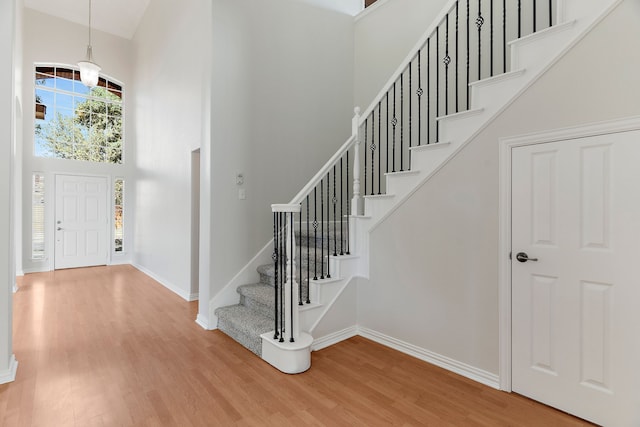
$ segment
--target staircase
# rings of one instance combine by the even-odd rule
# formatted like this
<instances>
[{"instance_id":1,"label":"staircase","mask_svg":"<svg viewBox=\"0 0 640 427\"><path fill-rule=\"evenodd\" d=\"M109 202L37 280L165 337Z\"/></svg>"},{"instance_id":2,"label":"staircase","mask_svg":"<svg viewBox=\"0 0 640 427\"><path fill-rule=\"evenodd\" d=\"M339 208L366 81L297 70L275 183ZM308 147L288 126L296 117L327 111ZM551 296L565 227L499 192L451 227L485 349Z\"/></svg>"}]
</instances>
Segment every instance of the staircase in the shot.
<instances>
[{"instance_id":1,"label":"staircase","mask_svg":"<svg viewBox=\"0 0 640 427\"><path fill-rule=\"evenodd\" d=\"M259 276L259 282L238 286L239 304L220 307L214 311L218 319L218 328L250 350L258 356L262 356L262 342L261 335L274 330L275 319L276 291L275 283L281 279L282 275L276 277L276 269L273 263L259 265L256 270ZM329 281L332 277L325 277L324 258L323 253L329 253L333 248L345 243L335 231L331 230L323 237L317 237L310 229L298 227L299 231L296 235L296 245L298 249L298 257L301 261L298 269L299 285L299 297L296 303L304 310L315 310L321 306L316 303L311 303L311 299L318 301L316 283ZM340 230L344 236L344 228Z\"/></svg>"},{"instance_id":2,"label":"staircase","mask_svg":"<svg viewBox=\"0 0 640 427\"><path fill-rule=\"evenodd\" d=\"M450 0L363 115L356 107L351 137L289 204L272 206L274 221L274 238L210 304L219 328L284 373L299 373L309 368L311 347L318 348L346 338L340 331L356 322L356 291L348 292L355 278L369 276L369 231L396 209L421 185L473 140L475 136L599 22L621 0L582 0L524 1ZM236 291L239 296L239 304L229 304ZM259 273L255 283L241 282L257 275L251 269ZM311 337L321 324L321 335Z\"/></svg>"}]
</instances>

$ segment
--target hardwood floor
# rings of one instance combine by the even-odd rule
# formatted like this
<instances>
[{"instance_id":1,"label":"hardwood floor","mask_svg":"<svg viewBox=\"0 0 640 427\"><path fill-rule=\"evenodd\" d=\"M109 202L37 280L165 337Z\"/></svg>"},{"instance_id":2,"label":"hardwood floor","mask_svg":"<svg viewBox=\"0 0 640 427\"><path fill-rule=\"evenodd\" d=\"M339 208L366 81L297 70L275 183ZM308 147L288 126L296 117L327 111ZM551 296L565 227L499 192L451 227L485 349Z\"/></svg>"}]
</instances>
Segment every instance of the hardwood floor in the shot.
<instances>
[{"instance_id":1,"label":"hardwood floor","mask_svg":"<svg viewBox=\"0 0 640 427\"><path fill-rule=\"evenodd\" d=\"M584 426L590 424L517 395L500 392L359 337L354 338L312 354L312 367L308 372L293 376L282 374L218 331L205 331L194 322L198 304L185 302L131 266L112 266L26 275L14 300L14 351L19 362L16 382L0 386L0 426L266 426L388 426Z\"/></svg>"}]
</instances>

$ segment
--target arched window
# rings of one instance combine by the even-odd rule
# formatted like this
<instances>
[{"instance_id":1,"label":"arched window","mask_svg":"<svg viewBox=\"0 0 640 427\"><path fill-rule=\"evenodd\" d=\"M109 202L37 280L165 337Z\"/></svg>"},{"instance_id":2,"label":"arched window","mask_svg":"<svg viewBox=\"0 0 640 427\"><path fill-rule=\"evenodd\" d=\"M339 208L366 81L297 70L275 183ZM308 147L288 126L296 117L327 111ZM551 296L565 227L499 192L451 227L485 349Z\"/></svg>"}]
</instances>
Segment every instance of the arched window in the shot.
<instances>
[{"instance_id":1,"label":"arched window","mask_svg":"<svg viewBox=\"0 0 640 427\"><path fill-rule=\"evenodd\" d=\"M122 156L124 141L123 112L123 98L124 94L122 85L103 77L99 78L98 86L89 88L82 84L78 68L69 66L45 65L35 67L35 127L34 156L118 164L122 163Z\"/></svg>"}]
</instances>

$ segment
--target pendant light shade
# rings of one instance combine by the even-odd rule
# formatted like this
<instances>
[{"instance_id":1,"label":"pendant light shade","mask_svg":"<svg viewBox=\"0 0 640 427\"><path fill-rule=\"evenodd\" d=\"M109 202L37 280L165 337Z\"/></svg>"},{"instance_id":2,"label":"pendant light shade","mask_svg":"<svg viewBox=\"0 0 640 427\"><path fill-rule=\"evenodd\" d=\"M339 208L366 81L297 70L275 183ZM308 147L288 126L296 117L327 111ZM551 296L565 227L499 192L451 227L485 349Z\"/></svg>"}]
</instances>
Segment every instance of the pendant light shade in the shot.
<instances>
[{"instance_id":1,"label":"pendant light shade","mask_svg":"<svg viewBox=\"0 0 640 427\"><path fill-rule=\"evenodd\" d=\"M93 62L92 53L92 47L89 45L87 48L87 56L86 60L77 62L80 69L80 76L82 83L86 86L90 88L97 86L99 78L99 73L101 69L98 65Z\"/></svg>"},{"instance_id":2,"label":"pendant light shade","mask_svg":"<svg viewBox=\"0 0 640 427\"><path fill-rule=\"evenodd\" d=\"M87 47L86 56L85 60L77 62L80 69L80 77L83 84L90 88L96 87L98 83L101 67L96 64L93 60L91 41L91 0L89 0L89 21L88 25L89 31L89 39Z\"/></svg>"}]
</instances>

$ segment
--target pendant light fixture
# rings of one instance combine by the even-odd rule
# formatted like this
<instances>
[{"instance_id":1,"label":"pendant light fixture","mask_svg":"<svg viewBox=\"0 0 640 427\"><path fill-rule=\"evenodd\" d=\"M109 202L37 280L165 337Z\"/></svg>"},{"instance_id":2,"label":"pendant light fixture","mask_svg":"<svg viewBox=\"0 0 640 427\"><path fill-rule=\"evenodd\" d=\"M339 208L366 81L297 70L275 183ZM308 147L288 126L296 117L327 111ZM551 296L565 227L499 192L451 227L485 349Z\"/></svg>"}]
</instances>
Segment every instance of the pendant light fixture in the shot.
<instances>
[{"instance_id":1,"label":"pendant light fixture","mask_svg":"<svg viewBox=\"0 0 640 427\"><path fill-rule=\"evenodd\" d=\"M89 21L88 25L89 31L89 36L85 60L77 62L80 69L80 79L84 85L90 88L97 86L101 67L96 64L93 60L91 41L91 6L92 0L89 0Z\"/></svg>"}]
</instances>

